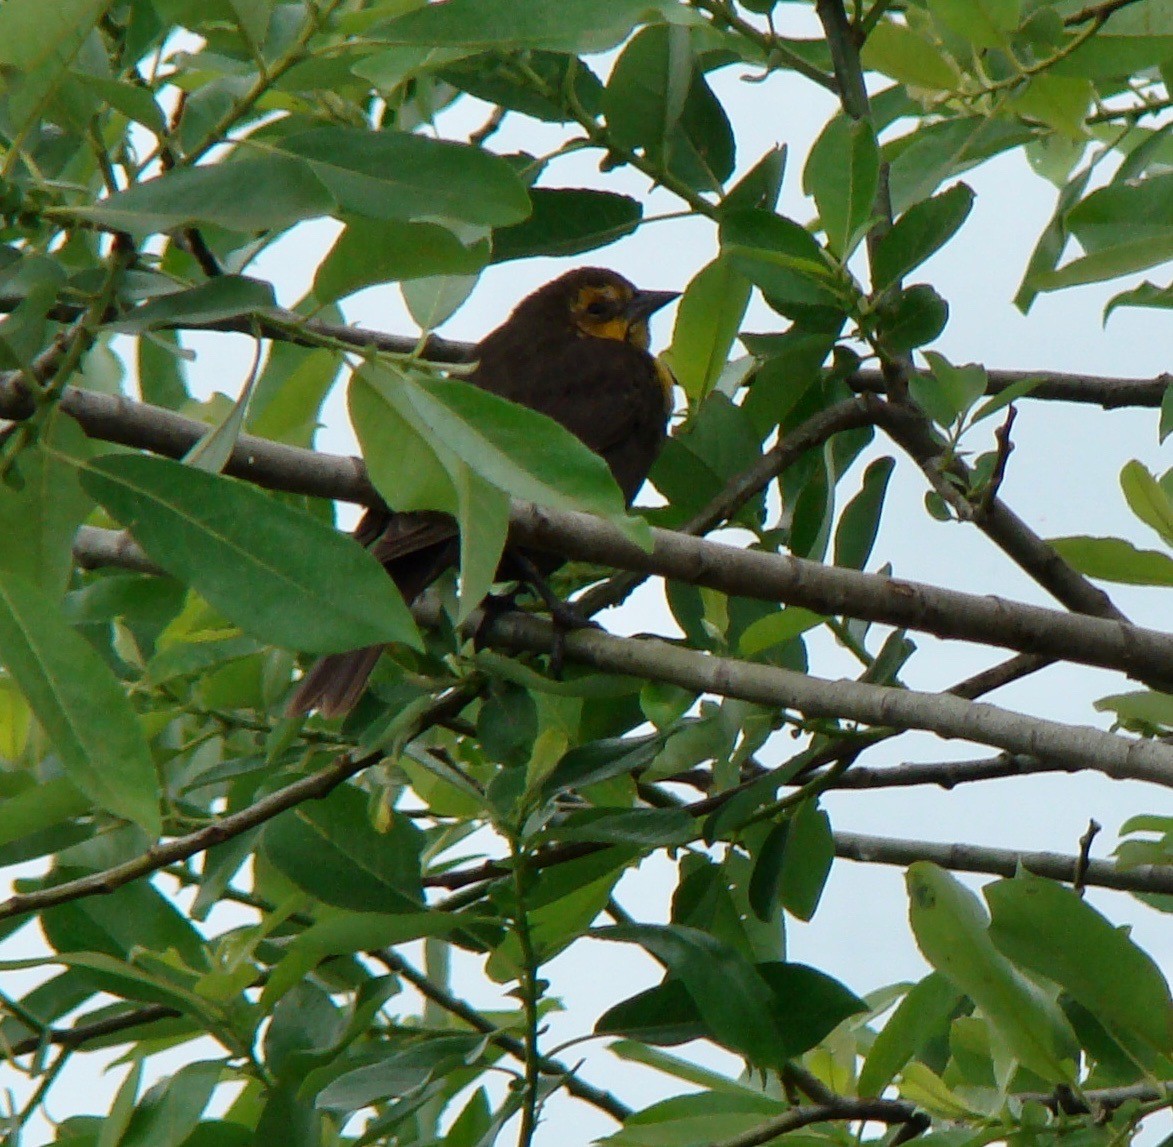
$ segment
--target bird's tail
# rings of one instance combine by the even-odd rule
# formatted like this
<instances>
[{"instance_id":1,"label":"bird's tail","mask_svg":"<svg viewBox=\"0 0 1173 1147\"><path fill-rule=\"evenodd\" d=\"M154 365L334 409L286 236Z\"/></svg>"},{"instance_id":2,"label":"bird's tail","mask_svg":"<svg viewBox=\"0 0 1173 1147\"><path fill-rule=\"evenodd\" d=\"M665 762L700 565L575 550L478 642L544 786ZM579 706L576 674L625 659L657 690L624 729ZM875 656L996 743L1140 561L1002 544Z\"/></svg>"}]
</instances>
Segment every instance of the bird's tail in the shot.
<instances>
[{"instance_id":1,"label":"bird's tail","mask_svg":"<svg viewBox=\"0 0 1173 1147\"><path fill-rule=\"evenodd\" d=\"M385 646L377 645L323 657L306 674L286 706L287 716L298 716L316 709L325 717L332 718L349 712L357 702Z\"/></svg>"}]
</instances>

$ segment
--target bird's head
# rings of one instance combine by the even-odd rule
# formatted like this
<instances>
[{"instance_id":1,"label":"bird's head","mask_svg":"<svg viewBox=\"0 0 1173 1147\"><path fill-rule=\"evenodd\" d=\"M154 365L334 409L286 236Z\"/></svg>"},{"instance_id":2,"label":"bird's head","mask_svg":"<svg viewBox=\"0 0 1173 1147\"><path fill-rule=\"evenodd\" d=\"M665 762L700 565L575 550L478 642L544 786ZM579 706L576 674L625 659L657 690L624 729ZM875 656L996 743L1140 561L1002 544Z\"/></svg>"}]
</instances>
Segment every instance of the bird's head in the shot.
<instances>
[{"instance_id":1,"label":"bird's head","mask_svg":"<svg viewBox=\"0 0 1173 1147\"><path fill-rule=\"evenodd\" d=\"M598 268L584 268L563 277L565 296L571 320L580 335L626 342L646 351L650 343L648 321L651 315L678 297L678 292L640 290L622 276L612 271Z\"/></svg>"}]
</instances>

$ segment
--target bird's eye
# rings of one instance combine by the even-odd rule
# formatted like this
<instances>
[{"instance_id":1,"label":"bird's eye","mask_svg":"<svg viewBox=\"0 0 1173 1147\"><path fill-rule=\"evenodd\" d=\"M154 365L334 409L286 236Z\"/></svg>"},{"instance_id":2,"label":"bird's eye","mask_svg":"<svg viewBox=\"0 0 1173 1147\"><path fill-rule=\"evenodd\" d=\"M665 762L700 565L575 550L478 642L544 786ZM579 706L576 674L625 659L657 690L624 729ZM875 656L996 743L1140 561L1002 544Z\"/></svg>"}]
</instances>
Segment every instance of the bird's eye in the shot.
<instances>
[{"instance_id":1,"label":"bird's eye","mask_svg":"<svg viewBox=\"0 0 1173 1147\"><path fill-rule=\"evenodd\" d=\"M586 309L587 313L594 317L600 318L608 316L611 312L611 306L608 300L599 297L587 305Z\"/></svg>"}]
</instances>

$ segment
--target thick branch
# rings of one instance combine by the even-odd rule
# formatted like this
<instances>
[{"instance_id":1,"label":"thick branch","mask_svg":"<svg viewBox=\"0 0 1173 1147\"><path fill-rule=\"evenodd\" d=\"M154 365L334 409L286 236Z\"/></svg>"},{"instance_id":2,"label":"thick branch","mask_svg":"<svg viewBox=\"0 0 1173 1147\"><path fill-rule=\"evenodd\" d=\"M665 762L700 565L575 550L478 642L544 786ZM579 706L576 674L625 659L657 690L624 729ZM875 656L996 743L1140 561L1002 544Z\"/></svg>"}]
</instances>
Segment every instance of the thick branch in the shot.
<instances>
[{"instance_id":1,"label":"thick branch","mask_svg":"<svg viewBox=\"0 0 1173 1147\"><path fill-rule=\"evenodd\" d=\"M935 634L944 638L961 638L1126 672L1142 680L1173 681L1173 636L1125 623L1069 615L1058 611L828 566L798 558L749 550L653 529L654 549L649 554L626 538L616 527L588 515L514 503L510 538L521 546L553 552L572 559L596 562L709 587L729 594L801 606L824 614L853 616ZM111 555L142 569L144 558L124 541L86 527L79 533L75 552L81 564L92 564Z\"/></svg>"},{"instance_id":2,"label":"thick branch","mask_svg":"<svg viewBox=\"0 0 1173 1147\"><path fill-rule=\"evenodd\" d=\"M1121 670L1145 680L1173 681L1173 636L1121 622L1081 617L989 596L980 596L821 564L794 557L744 549L663 530L653 530L654 550L646 553L610 524L590 516L516 504L511 515L511 539L519 544L572 558L640 571L711 588L733 595L797 605L828 615L846 615L927 632L943 638L972 640L1029 653Z\"/></svg>"},{"instance_id":3,"label":"thick branch","mask_svg":"<svg viewBox=\"0 0 1173 1147\"><path fill-rule=\"evenodd\" d=\"M470 363L475 356L476 344L430 336L421 349L417 338L306 318L294 312L277 309L261 315L247 314L205 323L186 323L173 329L245 334L298 345L319 346L323 341L342 344L358 351L374 350L392 354L410 354L418 351L421 358L438 364ZM1167 388L1173 384L1173 375L1166 373L1147 379L1108 377L1061 372L993 369L987 372L987 394L993 396L1027 379L1041 379L1040 383L1023 397L1023 401L1033 399L1096 405L1108 410L1130 407L1159 408ZM864 368L848 378L848 386L860 393L886 393L881 371ZM59 303L50 313L50 318L60 322L71 322L84 312L82 307ZM12 380L0 375L0 417L21 417L11 412L5 393ZM0 314L12 312L19 303L20 298L0 296Z\"/></svg>"},{"instance_id":4,"label":"thick branch","mask_svg":"<svg viewBox=\"0 0 1173 1147\"><path fill-rule=\"evenodd\" d=\"M709 655L654 639L617 637L601 631L580 631L565 636L566 656L604 671L670 682L691 690L738 698L778 708L794 709L809 717L833 717L876 726L933 731L942 737L963 739L995 746L1009 752L1062 760L1118 778L1141 779L1173 787L1173 747L1158 741L1133 740L1086 726L1071 726L952 696L918 692L849 681L830 681L789 670ZM508 648L541 652L549 649L553 637L549 622L514 612L487 623L481 638Z\"/></svg>"},{"instance_id":5,"label":"thick branch","mask_svg":"<svg viewBox=\"0 0 1173 1147\"><path fill-rule=\"evenodd\" d=\"M854 861L905 867L917 861L928 861L952 870L1013 877L1020 867L1047 878L1068 883L1074 881L1080 857L1048 852L1028 852L959 843L951 844L873 836L846 832L835 832L835 850L837 856ZM1124 869L1117 868L1111 861L1089 860L1083 883L1126 891L1169 894L1173 892L1173 865L1145 865Z\"/></svg>"}]
</instances>

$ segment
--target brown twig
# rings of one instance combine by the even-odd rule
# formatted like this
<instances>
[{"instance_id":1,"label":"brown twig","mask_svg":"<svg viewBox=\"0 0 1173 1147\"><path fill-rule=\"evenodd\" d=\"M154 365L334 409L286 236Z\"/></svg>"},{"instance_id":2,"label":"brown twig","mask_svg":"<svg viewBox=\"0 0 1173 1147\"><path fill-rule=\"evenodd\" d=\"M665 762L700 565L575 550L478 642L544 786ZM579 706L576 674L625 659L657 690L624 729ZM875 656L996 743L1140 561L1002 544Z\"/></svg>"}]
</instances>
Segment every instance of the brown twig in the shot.
<instances>
[{"instance_id":1,"label":"brown twig","mask_svg":"<svg viewBox=\"0 0 1173 1147\"><path fill-rule=\"evenodd\" d=\"M1102 827L1095 819L1089 819L1088 828L1079 841L1080 848L1072 880L1073 890L1082 897L1084 892L1086 875L1090 860L1090 850L1095 837L1100 831Z\"/></svg>"},{"instance_id":2,"label":"brown twig","mask_svg":"<svg viewBox=\"0 0 1173 1147\"><path fill-rule=\"evenodd\" d=\"M1016 408L1011 404L1008 408L1004 422L995 432L997 448L993 471L982 494L979 509L979 517L984 515L998 495L1004 480L1009 458L1014 448L1011 438L1011 433L1016 415Z\"/></svg>"}]
</instances>

